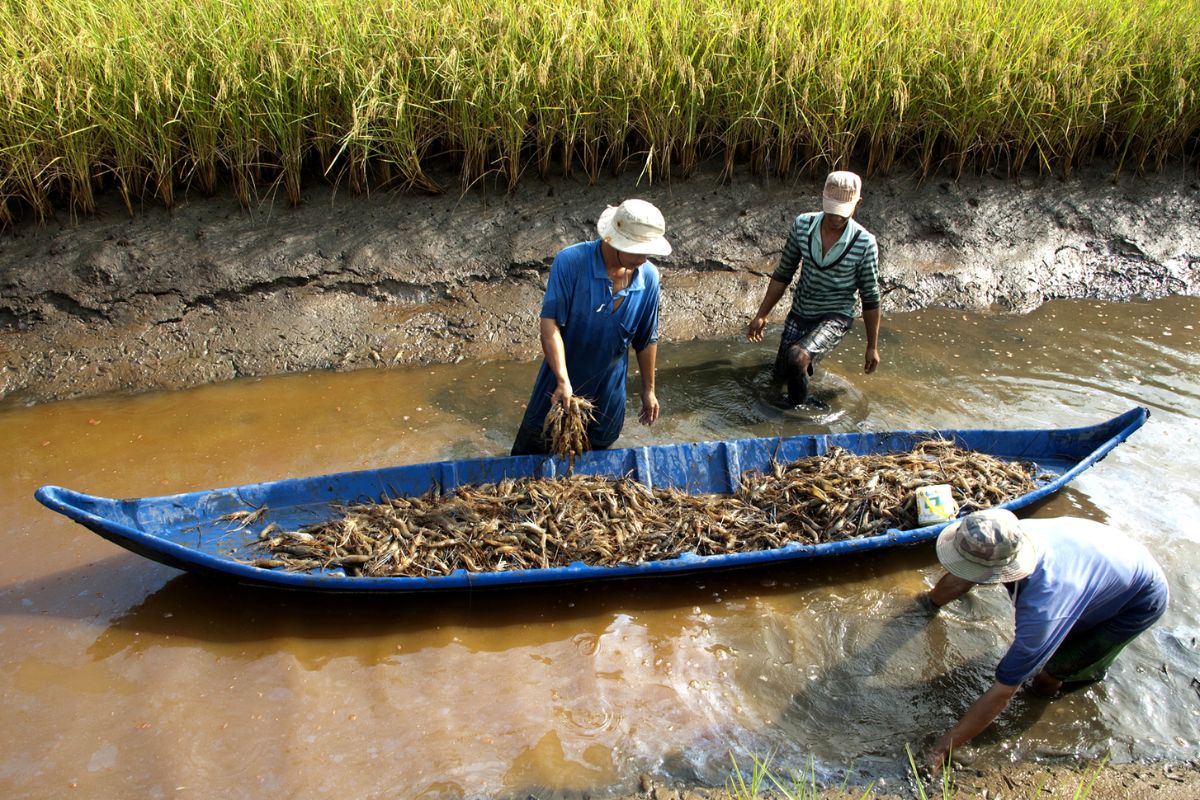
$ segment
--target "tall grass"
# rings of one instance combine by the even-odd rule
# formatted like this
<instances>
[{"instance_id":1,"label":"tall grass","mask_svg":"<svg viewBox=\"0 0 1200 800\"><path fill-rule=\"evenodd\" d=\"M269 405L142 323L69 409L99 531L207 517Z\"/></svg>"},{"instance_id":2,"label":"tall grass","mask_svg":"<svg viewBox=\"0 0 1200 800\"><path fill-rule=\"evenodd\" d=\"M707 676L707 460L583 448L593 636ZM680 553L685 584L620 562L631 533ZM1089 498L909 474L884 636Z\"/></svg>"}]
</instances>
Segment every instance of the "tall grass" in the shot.
<instances>
[{"instance_id":1,"label":"tall grass","mask_svg":"<svg viewBox=\"0 0 1200 800\"><path fill-rule=\"evenodd\" d=\"M98 187L114 187L131 207L150 195L170 206L184 186L208 192L227 179L245 204L271 190L298 201L304 181L321 176L359 191L394 186L437 191L427 172L431 159L450 157L465 185L496 178L513 187L525 173L582 172L593 181L605 170L636 169L650 179L691 172L704 158L775 174L815 173L861 159L869 172L886 172L904 160L921 171L1064 171L1099 155L1119 168L1153 169L1195 147L1200 129L1200 0L957 0L253 0L0 0L0 219L24 207L43 217L63 202L84 213L93 208Z\"/></svg>"}]
</instances>

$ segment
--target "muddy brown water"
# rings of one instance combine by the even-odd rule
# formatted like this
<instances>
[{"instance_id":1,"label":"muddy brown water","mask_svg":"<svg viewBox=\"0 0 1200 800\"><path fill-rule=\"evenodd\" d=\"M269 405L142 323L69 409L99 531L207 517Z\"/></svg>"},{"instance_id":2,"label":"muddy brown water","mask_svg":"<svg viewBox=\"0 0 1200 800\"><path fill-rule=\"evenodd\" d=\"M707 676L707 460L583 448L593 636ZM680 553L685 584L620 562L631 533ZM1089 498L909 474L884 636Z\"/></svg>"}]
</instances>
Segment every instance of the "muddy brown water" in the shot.
<instances>
[{"instance_id":1,"label":"muddy brown water","mask_svg":"<svg viewBox=\"0 0 1200 800\"><path fill-rule=\"evenodd\" d=\"M0 795L7 797L278 797L570 797L635 791L642 773L667 781L721 785L737 761L770 755L775 767L894 780L904 771L904 747L921 748L986 687L1012 629L1000 590L982 590L931 622L904 612L909 598L939 575L931 546L730 573L471 594L358 598L251 590L183 574L127 552L36 504L32 491L47 482L114 497L162 494L341 470L507 452L537 365L497 362L248 380L175 392L0 408L0 508ZM652 428L637 426L635 399L622 445L809 432L927 427L1031 427L1091 424L1141 403L1153 412L1145 428L1033 514L1040 517L1074 514L1111 522L1148 544L1166 568L1174 599L1165 619L1121 656L1106 683L1048 704L1022 698L963 755L980 766L1073 754L1119 760L1194 758L1200 736L1200 607L1194 566L1200 553L1200 332L1200 298L1173 298L1149 303L1051 302L1026 317L927 310L886 320L879 373L860 375L861 333L857 328L814 385L829 411L807 414L776 408L765 374L773 347L736 340L662 344L659 381L663 418Z\"/></svg>"}]
</instances>

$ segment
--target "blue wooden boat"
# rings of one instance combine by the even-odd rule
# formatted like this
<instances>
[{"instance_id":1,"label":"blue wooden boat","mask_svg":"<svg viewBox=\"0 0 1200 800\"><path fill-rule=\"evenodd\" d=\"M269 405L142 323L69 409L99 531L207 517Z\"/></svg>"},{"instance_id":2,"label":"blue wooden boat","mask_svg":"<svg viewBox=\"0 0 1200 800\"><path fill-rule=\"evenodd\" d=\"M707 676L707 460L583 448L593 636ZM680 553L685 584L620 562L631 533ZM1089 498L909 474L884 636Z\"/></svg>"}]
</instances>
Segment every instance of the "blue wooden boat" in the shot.
<instances>
[{"instance_id":1,"label":"blue wooden boat","mask_svg":"<svg viewBox=\"0 0 1200 800\"><path fill-rule=\"evenodd\" d=\"M377 501L381 498L424 494L434 486L445 492L465 484L495 483L505 478L560 476L567 471L566 461L551 457L509 456L426 463L294 479L167 496L116 500L92 496L56 486L43 486L36 491L38 501L130 551L178 569L230 578L242 583L302 590L396 592L476 588L655 575L756 565L878 549L934 539L945 523L908 530L891 529L874 536L816 544L790 544L777 549L712 556L683 555L674 559L600 568L579 563L567 567L491 572L458 571L439 577L355 577L336 569L304 573L259 568L244 562L262 554L251 546L270 521L290 530L332 517L336 513L330 505ZM1150 411L1140 406L1093 426L1063 429L902 431L881 433L833 433L652 446L588 453L576 460L575 473L633 477L651 487L676 487L694 493L731 493L744 471L826 453L834 446L859 454L909 451L919 441L932 435L952 439L961 447L1008 460L1033 462L1044 476L1036 489L1003 505L1016 511L1050 495L1100 459L1144 424ZM233 531L227 515L264 507L268 510L253 524Z\"/></svg>"}]
</instances>

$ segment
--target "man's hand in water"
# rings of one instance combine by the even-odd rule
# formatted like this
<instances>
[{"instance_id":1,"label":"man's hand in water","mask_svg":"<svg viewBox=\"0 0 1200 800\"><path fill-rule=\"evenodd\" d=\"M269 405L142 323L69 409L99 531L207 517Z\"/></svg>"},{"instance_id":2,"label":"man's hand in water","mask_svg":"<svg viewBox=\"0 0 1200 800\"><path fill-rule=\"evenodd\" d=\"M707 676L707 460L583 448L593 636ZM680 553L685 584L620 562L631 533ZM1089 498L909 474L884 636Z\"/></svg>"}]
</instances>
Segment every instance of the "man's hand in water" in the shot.
<instances>
[{"instance_id":1,"label":"man's hand in water","mask_svg":"<svg viewBox=\"0 0 1200 800\"><path fill-rule=\"evenodd\" d=\"M876 370L879 365L881 360L879 356L877 348L872 348L868 347L865 354L864 369L864 374L871 374Z\"/></svg>"}]
</instances>

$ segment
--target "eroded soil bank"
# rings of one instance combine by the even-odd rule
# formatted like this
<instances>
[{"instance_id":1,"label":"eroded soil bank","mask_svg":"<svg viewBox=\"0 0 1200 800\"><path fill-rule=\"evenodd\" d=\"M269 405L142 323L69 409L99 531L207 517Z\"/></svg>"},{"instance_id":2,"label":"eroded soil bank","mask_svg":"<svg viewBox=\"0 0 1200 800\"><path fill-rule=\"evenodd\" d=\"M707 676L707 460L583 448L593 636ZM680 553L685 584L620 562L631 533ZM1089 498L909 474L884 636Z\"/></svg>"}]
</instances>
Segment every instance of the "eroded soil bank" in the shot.
<instances>
[{"instance_id":1,"label":"eroded soil bank","mask_svg":"<svg viewBox=\"0 0 1200 800\"><path fill-rule=\"evenodd\" d=\"M188 197L172 212L149 205L131 219L114 197L93 217L22 224L0 236L0 396L29 403L108 392L178 388L243 376L502 357L537 357L536 321L548 266L559 247L594 236L594 222L605 206L630 196L644 196L664 209L675 254L663 261L663 341L737 334L756 307L795 214L817 207L819 180L769 181L741 175L721 186L716 171L640 186L635 173L589 186L583 179L526 180L514 194L485 190L429 196L378 193L365 197L314 187L296 209L268 200L253 211L242 211L230 197ZM1090 297L1117 299L1200 293L1200 180L1193 165L1176 164L1160 175L1114 177L1111 166L1093 167L1064 179L1052 176L915 180L902 175L868 180L859 219L879 237L886 314L932 305L1028 310L1051 298Z\"/></svg>"}]
</instances>

